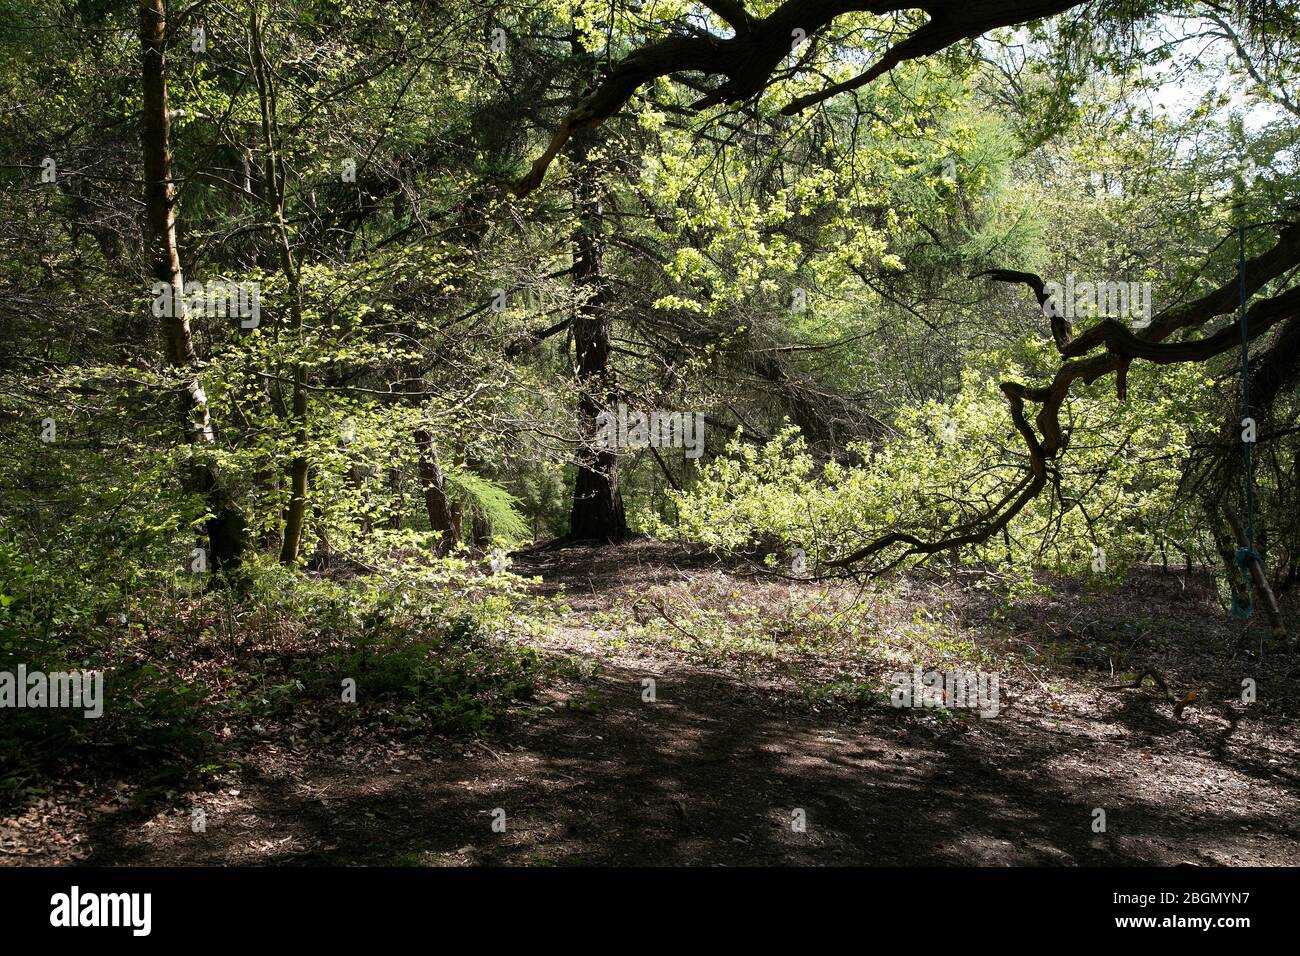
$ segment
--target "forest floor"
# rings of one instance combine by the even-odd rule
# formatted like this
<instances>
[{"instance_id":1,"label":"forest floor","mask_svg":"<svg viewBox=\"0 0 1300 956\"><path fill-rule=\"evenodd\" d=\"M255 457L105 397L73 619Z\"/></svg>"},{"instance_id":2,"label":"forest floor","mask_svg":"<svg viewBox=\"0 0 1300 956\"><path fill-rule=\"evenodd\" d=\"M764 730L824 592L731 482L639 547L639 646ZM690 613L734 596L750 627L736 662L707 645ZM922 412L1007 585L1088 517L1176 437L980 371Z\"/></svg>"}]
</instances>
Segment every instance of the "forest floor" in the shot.
<instances>
[{"instance_id":1,"label":"forest floor","mask_svg":"<svg viewBox=\"0 0 1300 956\"><path fill-rule=\"evenodd\" d=\"M991 720L958 710L900 710L862 687L899 666L876 646L856 655L700 640L677 608L711 593L724 615L729 603L774 608L788 595L817 585L763 578L671 545L640 539L617 548L568 547L515 556L515 572L541 577L540 592L563 595L569 608L544 650L567 666L493 732L472 740L344 732L271 733L241 748L229 769L182 793L113 779L55 788L0 824L0 863L125 865L846 864L1282 865L1300 860L1300 710L1294 700L1300 661L1294 649L1259 648L1259 634L1224 616L1205 584L1147 569L1116 590L1066 585L1013 603L950 579L907 578L872 596L874 612L905 625L925 606L971 633L999 634L1002 710ZM1153 684L1113 690L1144 668L1155 668L1174 698ZM1248 706L1239 699L1243 678L1255 679L1259 697ZM195 807L206 814L206 832L191 832ZM1097 809L1105 811L1105 832L1094 831ZM654 681L654 702L643 700L647 677ZM1176 715L1174 700L1198 696Z\"/></svg>"}]
</instances>

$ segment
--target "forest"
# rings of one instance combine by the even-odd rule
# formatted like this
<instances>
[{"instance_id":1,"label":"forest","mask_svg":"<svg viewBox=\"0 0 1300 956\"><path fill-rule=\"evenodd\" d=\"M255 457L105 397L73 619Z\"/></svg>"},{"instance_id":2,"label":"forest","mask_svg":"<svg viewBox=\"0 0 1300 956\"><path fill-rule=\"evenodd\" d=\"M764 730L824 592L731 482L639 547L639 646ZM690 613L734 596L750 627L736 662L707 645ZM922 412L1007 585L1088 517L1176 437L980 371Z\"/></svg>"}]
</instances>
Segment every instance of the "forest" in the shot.
<instances>
[{"instance_id":1,"label":"forest","mask_svg":"<svg viewBox=\"0 0 1300 956\"><path fill-rule=\"evenodd\" d=\"M0 0L0 864L8 866L1275 866L1300 860L1300 4L1293 0L437 0Z\"/></svg>"}]
</instances>

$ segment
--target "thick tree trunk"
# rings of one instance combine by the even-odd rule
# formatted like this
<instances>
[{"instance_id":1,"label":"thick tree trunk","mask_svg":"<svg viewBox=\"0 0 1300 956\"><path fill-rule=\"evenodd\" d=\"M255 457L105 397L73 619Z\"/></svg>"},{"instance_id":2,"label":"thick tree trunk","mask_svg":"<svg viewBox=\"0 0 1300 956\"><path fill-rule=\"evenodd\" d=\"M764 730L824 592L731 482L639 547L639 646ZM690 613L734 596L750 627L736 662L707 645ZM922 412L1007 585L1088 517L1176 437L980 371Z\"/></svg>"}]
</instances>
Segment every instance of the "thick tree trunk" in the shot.
<instances>
[{"instance_id":1,"label":"thick tree trunk","mask_svg":"<svg viewBox=\"0 0 1300 956\"><path fill-rule=\"evenodd\" d=\"M440 467L432 434L425 429L415 431L415 440L418 453L417 466L431 529L440 534L435 549L441 555L448 554L460 540L461 532L459 519L446 494L444 477Z\"/></svg>"},{"instance_id":2,"label":"thick tree trunk","mask_svg":"<svg viewBox=\"0 0 1300 956\"><path fill-rule=\"evenodd\" d=\"M142 139L146 241L155 280L168 286L170 296L160 320L167 364L185 375L181 391L181 414L187 443L210 448L216 446L207 399L198 376L198 363L192 337L175 230L165 54L166 15L162 0L139 0L139 10L142 57ZM206 496L210 515L206 528L209 537L210 565L214 572L233 573L239 568L246 545L245 520L221 482L217 467L212 461L196 463L190 480L195 490Z\"/></svg>"},{"instance_id":3,"label":"thick tree trunk","mask_svg":"<svg viewBox=\"0 0 1300 956\"><path fill-rule=\"evenodd\" d=\"M579 450L569 537L580 540L619 540L628 534L618 479L617 449L600 447L595 440L599 412L610 407L615 391L610 362L610 325L606 306L608 294L603 273L600 187L589 151L595 144L595 134L586 133L574 138L576 165L575 207L578 221L574 234L574 280L583 298L572 325L579 393L578 410L584 443Z\"/></svg>"}]
</instances>

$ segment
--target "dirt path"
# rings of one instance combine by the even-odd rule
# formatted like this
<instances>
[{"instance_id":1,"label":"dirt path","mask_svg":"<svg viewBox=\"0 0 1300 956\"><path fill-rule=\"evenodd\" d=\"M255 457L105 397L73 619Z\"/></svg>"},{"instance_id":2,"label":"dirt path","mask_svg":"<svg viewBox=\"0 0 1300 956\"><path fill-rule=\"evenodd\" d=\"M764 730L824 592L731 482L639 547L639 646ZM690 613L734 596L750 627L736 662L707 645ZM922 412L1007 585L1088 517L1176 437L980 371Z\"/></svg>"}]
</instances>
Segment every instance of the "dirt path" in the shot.
<instances>
[{"instance_id":1,"label":"dirt path","mask_svg":"<svg viewBox=\"0 0 1300 956\"><path fill-rule=\"evenodd\" d=\"M610 644L592 618L608 605L608 586L634 572L639 582L691 573L680 561L650 565L582 551L520 559L520 569L566 585L575 616L549 649L592 662L594 674L549 689L536 707L481 743L317 747L300 750L272 741L244 756L240 778L211 790L58 818L51 824L74 834L60 853L93 864L664 864L1293 864L1300 856L1295 721L1249 729L1197 714L1172 727L1155 696L1133 691L1100 720L1091 704L1048 713L1020 703L996 719L919 723L882 707L858 719L823 713L772 687L690 663L668 648ZM206 813L206 833L191 833L190 805ZM1093 832L1094 808L1106 810L1106 833ZM643 700L644 679L655 681L655 703ZM504 810L504 833L492 829L496 809ZM27 862L57 862L34 852Z\"/></svg>"}]
</instances>

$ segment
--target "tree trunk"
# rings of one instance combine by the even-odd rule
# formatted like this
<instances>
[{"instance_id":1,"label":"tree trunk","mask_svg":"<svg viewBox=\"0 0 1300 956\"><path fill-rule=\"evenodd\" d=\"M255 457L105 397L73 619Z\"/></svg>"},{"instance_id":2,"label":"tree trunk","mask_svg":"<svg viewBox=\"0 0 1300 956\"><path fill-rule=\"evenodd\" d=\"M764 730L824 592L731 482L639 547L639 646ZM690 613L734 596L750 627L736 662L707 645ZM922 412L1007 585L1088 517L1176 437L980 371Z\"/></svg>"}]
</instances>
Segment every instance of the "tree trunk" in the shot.
<instances>
[{"instance_id":1,"label":"tree trunk","mask_svg":"<svg viewBox=\"0 0 1300 956\"><path fill-rule=\"evenodd\" d=\"M306 428L307 405L305 383L305 370L299 365L295 368L293 400L292 406L294 420L299 424L295 434L295 446L297 450L290 467L290 499L284 525L280 559L283 564L292 564L297 561L306 514L308 482L308 461L304 452L308 439Z\"/></svg>"},{"instance_id":2,"label":"tree trunk","mask_svg":"<svg viewBox=\"0 0 1300 956\"><path fill-rule=\"evenodd\" d=\"M441 555L447 555L460 540L460 525L459 520L446 494L444 477L440 467L432 434L425 429L415 431L415 440L418 453L418 471L431 529L440 534L434 550Z\"/></svg>"},{"instance_id":3,"label":"tree trunk","mask_svg":"<svg viewBox=\"0 0 1300 956\"><path fill-rule=\"evenodd\" d=\"M263 137L266 149L265 175L268 197L272 205L282 269L289 287L290 327L298 345L302 344L303 317L300 270L293 256L285 215L285 178L277 150L278 133L272 77L265 63L262 30L254 3L250 8L250 53L258 91ZM302 362L294 363L292 380L291 417L296 426L294 437L295 453L290 466L290 499L284 522L280 559L283 564L294 564L298 560L307 508L309 462L306 456L308 419L307 372Z\"/></svg>"},{"instance_id":4,"label":"tree trunk","mask_svg":"<svg viewBox=\"0 0 1300 956\"><path fill-rule=\"evenodd\" d=\"M1282 621L1280 609L1261 562L1255 558L1251 557L1246 560L1247 568L1274 635L1277 639L1285 639L1286 633ZM1238 518L1231 508L1225 508L1224 513L1235 538L1239 549L1246 549L1250 546L1247 536Z\"/></svg>"},{"instance_id":5,"label":"tree trunk","mask_svg":"<svg viewBox=\"0 0 1300 956\"><path fill-rule=\"evenodd\" d=\"M1233 600L1241 607L1250 606L1251 598L1248 588L1243 582L1235 561L1235 553L1234 540L1225 529L1227 523L1220 511L1217 502L1212 502L1206 506L1206 513L1209 519L1211 535L1224 570L1225 577Z\"/></svg>"},{"instance_id":6,"label":"tree trunk","mask_svg":"<svg viewBox=\"0 0 1300 956\"><path fill-rule=\"evenodd\" d=\"M180 414L187 443L211 449L216 445L206 396L198 375L198 363L192 337L175 229L166 71L166 15L162 0L139 0L139 10L142 59L142 140L146 242L155 281L167 285L169 298L160 321L167 365L183 373ZM195 463L189 482L207 501L210 516L205 527L209 537L210 565L214 572L232 574L238 570L246 545L245 520L222 483L214 461Z\"/></svg>"},{"instance_id":7,"label":"tree trunk","mask_svg":"<svg viewBox=\"0 0 1300 956\"><path fill-rule=\"evenodd\" d=\"M583 300L579 305L572 325L579 393L578 410L584 443L578 452L577 473L570 522L570 538L581 540L618 540L628 535L623 503L618 485L618 459L616 449L599 446L595 441L598 414L610 406L615 393L610 361L610 325L606 306L608 294L604 276L600 189L595 167L588 153L595 143L594 133L574 137L576 185L574 199L578 222L574 232L574 281Z\"/></svg>"},{"instance_id":8,"label":"tree trunk","mask_svg":"<svg viewBox=\"0 0 1300 956\"><path fill-rule=\"evenodd\" d=\"M469 536L471 544L478 548L485 549L491 541L491 527L487 518L478 507L471 508ZM478 475L488 478L493 477L490 470L482 460L471 455L466 462L467 469Z\"/></svg>"},{"instance_id":9,"label":"tree trunk","mask_svg":"<svg viewBox=\"0 0 1300 956\"><path fill-rule=\"evenodd\" d=\"M397 468L388 468L388 480L390 495L395 503L393 512L388 521L388 529L393 530L401 530L403 517L402 508L403 496L402 491L401 470Z\"/></svg>"}]
</instances>

